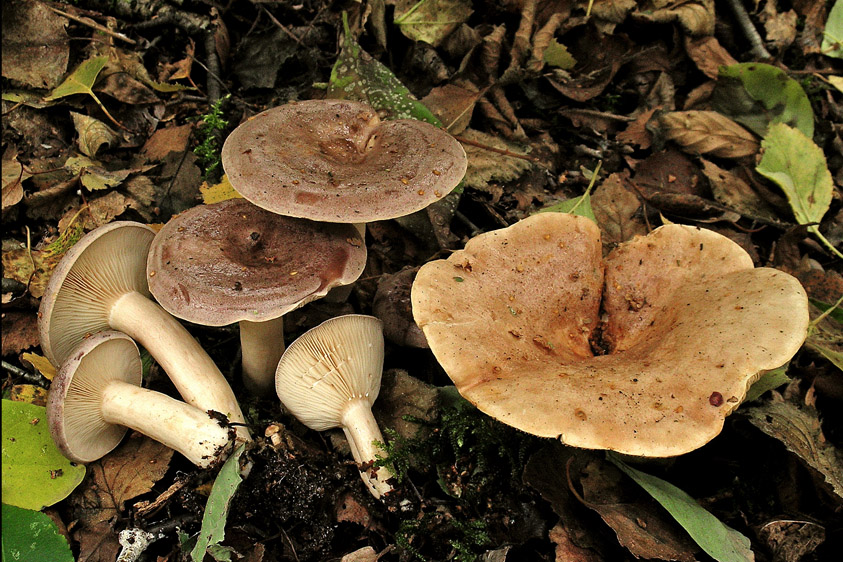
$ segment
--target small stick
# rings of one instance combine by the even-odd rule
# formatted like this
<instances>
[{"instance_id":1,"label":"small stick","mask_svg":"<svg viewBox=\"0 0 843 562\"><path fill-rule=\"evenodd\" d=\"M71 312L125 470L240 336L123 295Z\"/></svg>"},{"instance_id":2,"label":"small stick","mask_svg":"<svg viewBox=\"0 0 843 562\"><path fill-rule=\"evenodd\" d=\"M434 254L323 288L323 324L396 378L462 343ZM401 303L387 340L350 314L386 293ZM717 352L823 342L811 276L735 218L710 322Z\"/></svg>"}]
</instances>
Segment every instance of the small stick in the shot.
<instances>
[{"instance_id":1,"label":"small stick","mask_svg":"<svg viewBox=\"0 0 843 562\"><path fill-rule=\"evenodd\" d=\"M92 28L99 32L104 33L113 37L119 39L132 45L137 45L136 41L120 33L111 30L106 27L99 24L88 18L77 16L63 11L57 8L48 5L47 7L57 14L87 26Z\"/></svg>"},{"instance_id":2,"label":"small stick","mask_svg":"<svg viewBox=\"0 0 843 562\"><path fill-rule=\"evenodd\" d=\"M751 45L751 52L754 57L761 59L771 59L772 55L767 51L759 34L752 23L746 10L740 0L726 0L736 18L738 23Z\"/></svg>"}]
</instances>

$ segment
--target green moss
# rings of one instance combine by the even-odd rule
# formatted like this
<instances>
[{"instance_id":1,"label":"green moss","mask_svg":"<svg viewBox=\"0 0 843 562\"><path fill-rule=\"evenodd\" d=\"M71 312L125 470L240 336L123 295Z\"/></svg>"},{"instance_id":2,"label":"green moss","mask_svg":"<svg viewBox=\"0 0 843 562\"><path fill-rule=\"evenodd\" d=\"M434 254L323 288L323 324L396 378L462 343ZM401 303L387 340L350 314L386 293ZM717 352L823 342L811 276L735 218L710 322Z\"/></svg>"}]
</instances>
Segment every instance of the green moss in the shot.
<instances>
[{"instance_id":1,"label":"green moss","mask_svg":"<svg viewBox=\"0 0 843 562\"><path fill-rule=\"evenodd\" d=\"M223 106L231 96L227 94L212 104L207 113L199 117L200 122L197 133L200 143L194 148L194 152L199 158L199 164L203 171L203 179L208 180L216 177L221 167L221 142L222 134L229 122L223 118Z\"/></svg>"}]
</instances>

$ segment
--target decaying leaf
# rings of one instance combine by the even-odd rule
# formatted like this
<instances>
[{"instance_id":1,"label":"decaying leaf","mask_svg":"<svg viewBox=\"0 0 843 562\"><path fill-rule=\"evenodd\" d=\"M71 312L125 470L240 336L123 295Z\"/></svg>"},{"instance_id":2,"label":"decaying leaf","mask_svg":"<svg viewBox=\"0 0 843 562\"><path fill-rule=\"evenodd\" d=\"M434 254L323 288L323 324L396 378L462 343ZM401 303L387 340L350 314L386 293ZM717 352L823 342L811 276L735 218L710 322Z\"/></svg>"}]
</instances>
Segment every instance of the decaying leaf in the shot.
<instances>
[{"instance_id":1,"label":"decaying leaf","mask_svg":"<svg viewBox=\"0 0 843 562\"><path fill-rule=\"evenodd\" d=\"M69 41L65 28L67 20L57 15L44 4L31 0L4 0L2 4L2 76L34 88L51 88L59 84L67 68L69 57Z\"/></svg>"},{"instance_id":2,"label":"decaying leaf","mask_svg":"<svg viewBox=\"0 0 843 562\"><path fill-rule=\"evenodd\" d=\"M820 222L830 206L834 188L833 181L823 151L807 136L799 130L782 123L777 123L770 126L768 133L762 143L764 153L756 169L758 173L776 183L784 191L796 219L802 225ZM812 232L838 257L843 258L843 254L832 245L820 232L819 227L813 224L807 228Z\"/></svg>"},{"instance_id":3,"label":"decaying leaf","mask_svg":"<svg viewBox=\"0 0 843 562\"><path fill-rule=\"evenodd\" d=\"M108 61L108 57L104 56L96 56L82 62L62 83L51 91L49 95L42 99L45 101L54 101L69 96L79 94L86 94L91 96L93 100L97 103L110 120L122 128L122 125L114 119L93 91L93 85L95 84L100 73Z\"/></svg>"},{"instance_id":4,"label":"decaying leaf","mask_svg":"<svg viewBox=\"0 0 843 562\"><path fill-rule=\"evenodd\" d=\"M754 135L729 118L719 113L711 111L678 111L665 113L657 120L666 138L677 143L682 149L691 154L709 154L713 156L725 158L739 158L755 154L759 147Z\"/></svg>"},{"instance_id":5,"label":"decaying leaf","mask_svg":"<svg viewBox=\"0 0 843 562\"><path fill-rule=\"evenodd\" d=\"M577 62L575 58L571 55L566 46L553 39L548 45L543 54L543 61L549 65L564 70L569 70L573 69Z\"/></svg>"},{"instance_id":6,"label":"decaying leaf","mask_svg":"<svg viewBox=\"0 0 843 562\"><path fill-rule=\"evenodd\" d=\"M643 6L634 14L637 19L659 23L668 23L677 22L690 36L708 36L714 34L715 14L715 0L674 0L667 2L656 2L658 8L654 10L646 9L652 4L648 3Z\"/></svg>"},{"instance_id":7,"label":"decaying leaf","mask_svg":"<svg viewBox=\"0 0 843 562\"><path fill-rule=\"evenodd\" d=\"M123 511L125 502L152 489L153 484L162 478L168 469L173 450L137 432L132 432L122 445L101 459L89 464L89 478L70 496L70 503L75 509L76 517L80 519L87 528L102 522L111 521Z\"/></svg>"},{"instance_id":8,"label":"decaying leaf","mask_svg":"<svg viewBox=\"0 0 843 562\"><path fill-rule=\"evenodd\" d=\"M199 188L204 204L211 204L234 198L243 198L233 187L228 180L227 175L223 175L219 183L212 186L208 185L206 181Z\"/></svg>"},{"instance_id":9,"label":"decaying leaf","mask_svg":"<svg viewBox=\"0 0 843 562\"><path fill-rule=\"evenodd\" d=\"M820 320L821 312L816 306L811 306L812 323L805 346L820 354L831 362L843 373L843 324L833 318L832 312L839 309L839 302L830 307L829 314Z\"/></svg>"},{"instance_id":10,"label":"decaying leaf","mask_svg":"<svg viewBox=\"0 0 843 562\"><path fill-rule=\"evenodd\" d=\"M39 344L39 338L36 317L34 313L22 311L9 311L2 314L2 356L15 355L26 349L34 347Z\"/></svg>"},{"instance_id":11,"label":"decaying leaf","mask_svg":"<svg viewBox=\"0 0 843 562\"><path fill-rule=\"evenodd\" d=\"M92 191L104 190L110 188L118 186L131 174L132 170L126 170L110 171L104 168L102 164L85 156L74 156L67 159L64 166L68 170L75 175L78 174L83 185Z\"/></svg>"},{"instance_id":12,"label":"decaying leaf","mask_svg":"<svg viewBox=\"0 0 843 562\"><path fill-rule=\"evenodd\" d=\"M685 42L685 49L689 56L703 73L710 78L715 79L719 77L719 67L734 65L738 62L719 42L714 36L706 36L696 38L686 37Z\"/></svg>"},{"instance_id":13,"label":"decaying leaf","mask_svg":"<svg viewBox=\"0 0 843 562\"><path fill-rule=\"evenodd\" d=\"M70 113L76 130L78 134L77 143L81 152L90 158L94 158L99 149L105 146L106 148L110 147L119 140L118 134L101 121L97 119L71 111Z\"/></svg>"},{"instance_id":14,"label":"decaying leaf","mask_svg":"<svg viewBox=\"0 0 843 562\"><path fill-rule=\"evenodd\" d=\"M40 372L45 377L50 380L52 380L56 374L56 368L46 357L33 353L22 353L21 360L29 364Z\"/></svg>"},{"instance_id":15,"label":"decaying leaf","mask_svg":"<svg viewBox=\"0 0 843 562\"><path fill-rule=\"evenodd\" d=\"M404 35L414 41L423 41L435 47L441 44L443 40L461 24L468 20L469 16L473 13L472 4L469 0L392 0L395 5L394 23Z\"/></svg>"},{"instance_id":16,"label":"decaying leaf","mask_svg":"<svg viewBox=\"0 0 843 562\"><path fill-rule=\"evenodd\" d=\"M475 105L480 95L477 90L451 84L433 88L428 95L423 98L422 103L431 110L440 121L450 134L457 135L463 132L468 126L472 116Z\"/></svg>"},{"instance_id":17,"label":"decaying leaf","mask_svg":"<svg viewBox=\"0 0 843 562\"><path fill-rule=\"evenodd\" d=\"M821 48L822 53L828 56L836 58L843 58L843 2L837 0L829 13L823 34L823 38Z\"/></svg>"},{"instance_id":18,"label":"decaying leaf","mask_svg":"<svg viewBox=\"0 0 843 562\"><path fill-rule=\"evenodd\" d=\"M624 179L619 173L612 173L596 189L592 198L592 205L597 222L600 227L604 249L604 253L621 243L631 239L636 235L645 235L648 231L647 227L640 215L641 202L636 195L624 187Z\"/></svg>"},{"instance_id":19,"label":"decaying leaf","mask_svg":"<svg viewBox=\"0 0 843 562\"><path fill-rule=\"evenodd\" d=\"M742 410L752 424L768 435L783 443L786 448L824 476L825 480L838 496L843 497L843 453L836 447L825 440L821 432L820 423L815 410L807 406L799 407L789 402L777 401L747 408Z\"/></svg>"},{"instance_id":20,"label":"decaying leaf","mask_svg":"<svg viewBox=\"0 0 843 562\"><path fill-rule=\"evenodd\" d=\"M487 150L473 144L463 143L468 159L467 171L463 182L465 186L483 190L492 181L508 182L521 176L531 165L530 161L524 159L503 155L498 152ZM507 140L472 129L468 129L463 132L462 137L480 145L517 154L525 155L527 153L522 146Z\"/></svg>"},{"instance_id":21,"label":"decaying leaf","mask_svg":"<svg viewBox=\"0 0 843 562\"><path fill-rule=\"evenodd\" d=\"M23 197L23 191L22 182L29 178L30 175L17 160L17 154L5 154L2 164L2 208L4 211L20 202Z\"/></svg>"},{"instance_id":22,"label":"decaying leaf","mask_svg":"<svg viewBox=\"0 0 843 562\"><path fill-rule=\"evenodd\" d=\"M764 199L757 194L748 183L735 174L718 166L710 161L702 159L702 170L708 181L715 199L720 203L738 212L745 217L761 219L772 222L779 222L775 212Z\"/></svg>"}]
</instances>

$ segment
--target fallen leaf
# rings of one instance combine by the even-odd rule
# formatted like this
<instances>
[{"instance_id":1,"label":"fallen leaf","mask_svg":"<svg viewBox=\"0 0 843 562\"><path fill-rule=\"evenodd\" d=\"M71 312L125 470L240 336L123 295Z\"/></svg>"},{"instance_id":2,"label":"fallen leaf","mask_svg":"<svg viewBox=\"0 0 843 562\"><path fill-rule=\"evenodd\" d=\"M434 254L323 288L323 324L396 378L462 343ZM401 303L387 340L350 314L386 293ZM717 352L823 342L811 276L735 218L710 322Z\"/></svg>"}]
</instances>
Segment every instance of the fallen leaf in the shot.
<instances>
[{"instance_id":1,"label":"fallen leaf","mask_svg":"<svg viewBox=\"0 0 843 562\"><path fill-rule=\"evenodd\" d=\"M472 129L468 129L460 136L478 145L463 143L468 160L467 169L463 182L464 186L481 190L485 190L490 182L494 181L503 182L509 182L519 177L533 164L528 160L504 155L481 147L485 146L521 155L527 154L522 145L485 133Z\"/></svg>"},{"instance_id":2,"label":"fallen leaf","mask_svg":"<svg viewBox=\"0 0 843 562\"><path fill-rule=\"evenodd\" d=\"M457 135L463 132L468 126L472 116L474 108L480 94L475 90L451 84L433 88L428 95L421 100L424 105L429 108L451 134Z\"/></svg>"},{"instance_id":3,"label":"fallen leaf","mask_svg":"<svg viewBox=\"0 0 843 562\"><path fill-rule=\"evenodd\" d=\"M351 493L347 493L337 501L336 510L336 520L339 522L349 522L357 524L363 527L364 529L368 529L372 521L371 515L368 509L355 499Z\"/></svg>"},{"instance_id":4,"label":"fallen leaf","mask_svg":"<svg viewBox=\"0 0 843 562\"><path fill-rule=\"evenodd\" d=\"M746 536L726 525L702 507L688 494L666 481L631 467L622 461L618 455L610 452L606 456L612 463L643 488L665 508L688 533L691 537L706 553L719 562L750 562L756 559L750 547L750 541Z\"/></svg>"},{"instance_id":5,"label":"fallen leaf","mask_svg":"<svg viewBox=\"0 0 843 562\"><path fill-rule=\"evenodd\" d=\"M769 436L783 443L787 449L801 459L809 466L824 476L826 482L838 497L843 497L843 453L836 447L825 440L821 432L820 423L815 410L809 406L798 407L790 402L776 401L740 410L752 424Z\"/></svg>"},{"instance_id":6,"label":"fallen leaf","mask_svg":"<svg viewBox=\"0 0 843 562\"><path fill-rule=\"evenodd\" d=\"M33 88L52 88L59 84L67 69L69 57L69 39L65 30L67 20L57 15L44 4L30 0L4 0L2 4L2 76Z\"/></svg>"},{"instance_id":7,"label":"fallen leaf","mask_svg":"<svg viewBox=\"0 0 843 562\"><path fill-rule=\"evenodd\" d=\"M22 402L42 407L46 407L48 393L46 389L38 386L27 384L18 384L11 387L9 395L9 399L16 402Z\"/></svg>"},{"instance_id":8,"label":"fallen leaf","mask_svg":"<svg viewBox=\"0 0 843 562\"><path fill-rule=\"evenodd\" d=\"M101 71L108 61L108 57L104 56L96 56L82 62L62 83L51 91L47 96L43 98L43 101L54 101L69 96L79 94L87 94L95 101L110 120L122 128L122 125L114 119L96 95L92 89Z\"/></svg>"},{"instance_id":9,"label":"fallen leaf","mask_svg":"<svg viewBox=\"0 0 843 562\"><path fill-rule=\"evenodd\" d=\"M617 245L630 239L637 235L645 235L649 230L640 216L641 203L638 197L624 186L627 180L620 174L614 173L606 178L596 189L592 198L592 205L595 217L600 228L605 253Z\"/></svg>"},{"instance_id":10,"label":"fallen leaf","mask_svg":"<svg viewBox=\"0 0 843 562\"><path fill-rule=\"evenodd\" d=\"M843 58L843 2L837 0L834 4L829 13L823 35L823 39L821 45L821 50L824 55L836 58Z\"/></svg>"},{"instance_id":11,"label":"fallen leaf","mask_svg":"<svg viewBox=\"0 0 843 562\"><path fill-rule=\"evenodd\" d=\"M712 105L715 110L732 118L762 137L766 135L769 126L775 123L784 123L799 129L808 137L813 137L814 127L814 115L810 101L801 85L779 68L768 64L758 63L741 63L722 67L712 97Z\"/></svg>"},{"instance_id":12,"label":"fallen leaf","mask_svg":"<svg viewBox=\"0 0 843 562\"><path fill-rule=\"evenodd\" d=\"M65 538L60 534L57 526L48 515L36 510L25 509L4 503L2 505L2 527L3 531L2 548L2 560L7 561L27 561L74 562L74 556Z\"/></svg>"},{"instance_id":13,"label":"fallen leaf","mask_svg":"<svg viewBox=\"0 0 843 562\"><path fill-rule=\"evenodd\" d=\"M652 144L652 133L646 128L647 124L653 115L659 108L653 108L642 113L621 132L616 135L617 140L624 143L636 145L642 149L648 149Z\"/></svg>"},{"instance_id":14,"label":"fallen leaf","mask_svg":"<svg viewBox=\"0 0 843 562\"><path fill-rule=\"evenodd\" d=\"M120 71L109 73L104 71L104 80L96 86L96 91L100 93L104 93L125 104L138 105L160 103L160 99L150 88L140 81L134 78L125 72Z\"/></svg>"},{"instance_id":15,"label":"fallen leaf","mask_svg":"<svg viewBox=\"0 0 843 562\"><path fill-rule=\"evenodd\" d=\"M634 18L644 21L659 23L670 23L677 22L690 36L709 36L713 34L715 22L714 0L674 0L667 2L660 2L656 5L664 6L654 10L643 10L633 13Z\"/></svg>"},{"instance_id":16,"label":"fallen leaf","mask_svg":"<svg viewBox=\"0 0 843 562\"><path fill-rule=\"evenodd\" d=\"M190 137L194 128L192 124L169 127L156 130L149 138L140 150L140 156L144 158L147 162L159 162L164 160L171 152L182 153L187 150Z\"/></svg>"},{"instance_id":17,"label":"fallen leaf","mask_svg":"<svg viewBox=\"0 0 843 562\"><path fill-rule=\"evenodd\" d=\"M377 562L378 558L377 552L371 546L366 546L343 556L340 562Z\"/></svg>"},{"instance_id":18,"label":"fallen leaf","mask_svg":"<svg viewBox=\"0 0 843 562\"><path fill-rule=\"evenodd\" d=\"M119 137L116 132L99 120L94 118L71 111L70 113L76 130L78 134L77 143L81 152L90 158L94 158L97 152L104 146L107 148L119 141Z\"/></svg>"},{"instance_id":19,"label":"fallen leaf","mask_svg":"<svg viewBox=\"0 0 843 562\"><path fill-rule=\"evenodd\" d=\"M223 175L219 183L209 186L207 182L203 182L199 189L204 203L211 204L234 198L243 198L233 187L228 180L227 175Z\"/></svg>"},{"instance_id":20,"label":"fallen leaf","mask_svg":"<svg viewBox=\"0 0 843 562\"><path fill-rule=\"evenodd\" d=\"M736 211L746 217L773 222L779 222L775 212L762 197L757 194L748 183L735 174L718 166L709 160L701 159L703 173L709 181L710 186L715 199L720 203Z\"/></svg>"},{"instance_id":21,"label":"fallen leaf","mask_svg":"<svg viewBox=\"0 0 843 562\"><path fill-rule=\"evenodd\" d=\"M820 354L827 359L843 372L843 324L832 318L831 313L821 321L816 322L822 311L812 304L810 310L812 321L805 344L810 349ZM839 303L827 305L830 309L839 310Z\"/></svg>"},{"instance_id":22,"label":"fallen leaf","mask_svg":"<svg viewBox=\"0 0 843 562\"><path fill-rule=\"evenodd\" d=\"M719 113L711 111L679 111L665 113L659 117L658 122L664 137L676 143L686 152L693 154L709 154L713 156L725 158L739 158L755 154L759 150L754 135L729 118Z\"/></svg>"},{"instance_id":23,"label":"fallen leaf","mask_svg":"<svg viewBox=\"0 0 843 562\"><path fill-rule=\"evenodd\" d=\"M575 58L571 55L566 46L553 39L548 45L543 54L543 61L549 65L564 70L572 70L575 66L577 62Z\"/></svg>"},{"instance_id":24,"label":"fallen leaf","mask_svg":"<svg viewBox=\"0 0 843 562\"><path fill-rule=\"evenodd\" d=\"M162 478L168 469L173 450L137 432L130 432L128 438L118 447L101 459L88 464L89 476L83 484L68 499L74 510L75 517L81 520L86 527L91 528L102 522L111 522L122 514L125 502L139 495L149 492L155 483Z\"/></svg>"},{"instance_id":25,"label":"fallen leaf","mask_svg":"<svg viewBox=\"0 0 843 562\"><path fill-rule=\"evenodd\" d=\"M23 191L22 182L32 176L24 170L22 165L17 160L17 154L12 153L9 157L8 152L4 155L2 166L2 211L19 203L23 197Z\"/></svg>"},{"instance_id":26,"label":"fallen leaf","mask_svg":"<svg viewBox=\"0 0 843 562\"><path fill-rule=\"evenodd\" d=\"M561 522L555 525L548 533L548 539L555 544L555 562L602 562L601 557L595 552L589 549L577 546L571 539L567 531Z\"/></svg>"},{"instance_id":27,"label":"fallen leaf","mask_svg":"<svg viewBox=\"0 0 843 562\"><path fill-rule=\"evenodd\" d=\"M231 501L242 480L240 472L240 459L245 449L245 444L238 447L224 463L213 484L203 515L201 528L195 545L191 552L191 559L195 562L202 562L207 552L222 542L225 537L225 528Z\"/></svg>"},{"instance_id":28,"label":"fallen leaf","mask_svg":"<svg viewBox=\"0 0 843 562\"><path fill-rule=\"evenodd\" d=\"M29 364L36 369L45 377L52 381L56 374L56 368L46 357L33 353L27 353L29 352L21 354L21 360Z\"/></svg>"},{"instance_id":29,"label":"fallen leaf","mask_svg":"<svg viewBox=\"0 0 843 562\"><path fill-rule=\"evenodd\" d=\"M118 539L118 535L109 522L103 521L92 525L80 525L73 532L73 538L80 543L80 550L77 562L115 562L121 549Z\"/></svg>"},{"instance_id":30,"label":"fallen leaf","mask_svg":"<svg viewBox=\"0 0 843 562\"><path fill-rule=\"evenodd\" d=\"M26 349L37 346L40 341L36 316L33 312L10 311L2 313L2 356L15 355Z\"/></svg>"},{"instance_id":31,"label":"fallen leaf","mask_svg":"<svg viewBox=\"0 0 843 562\"><path fill-rule=\"evenodd\" d=\"M601 517L616 533L619 543L630 551L636 558L668 560L691 562L695 560L696 545L678 523L669 517L655 500L640 489L628 486L622 472L611 464L601 460L595 460L587 465L580 480L585 505L598 513Z\"/></svg>"},{"instance_id":32,"label":"fallen leaf","mask_svg":"<svg viewBox=\"0 0 843 562\"><path fill-rule=\"evenodd\" d=\"M770 126L768 133L762 143L763 155L756 169L758 173L779 185L785 194L798 223L804 225L820 222L830 207L834 189L833 181L823 151L807 136L799 130L782 123L777 123ZM807 228L813 233L838 257L843 258L843 254L832 245L821 233L817 225L812 225Z\"/></svg>"},{"instance_id":33,"label":"fallen leaf","mask_svg":"<svg viewBox=\"0 0 843 562\"><path fill-rule=\"evenodd\" d=\"M772 553L775 560L782 562L799 562L806 559L821 544L826 541L826 532L824 526L816 522L805 520L800 521L796 517L769 521L762 526L759 531L759 536L765 542Z\"/></svg>"},{"instance_id":34,"label":"fallen leaf","mask_svg":"<svg viewBox=\"0 0 843 562\"><path fill-rule=\"evenodd\" d=\"M759 16L764 25L767 43L771 46L777 49L782 50L790 46L796 38L797 32L797 14L793 9L779 13L776 8L776 2L768 0L765 5Z\"/></svg>"},{"instance_id":35,"label":"fallen leaf","mask_svg":"<svg viewBox=\"0 0 843 562\"><path fill-rule=\"evenodd\" d=\"M472 4L469 0L429 0L422 2L415 0L394 0L386 3L395 3L395 9L393 22L405 36L414 41L423 41L435 47L439 46L443 40L461 24L468 20L469 16L473 13Z\"/></svg>"},{"instance_id":36,"label":"fallen leaf","mask_svg":"<svg viewBox=\"0 0 843 562\"><path fill-rule=\"evenodd\" d=\"M40 510L46 506L52 505L66 498L82 481L86 473L85 467L70 461L62 455L51 438L45 408L31 404L2 399L2 503L28 509Z\"/></svg>"},{"instance_id":37,"label":"fallen leaf","mask_svg":"<svg viewBox=\"0 0 843 562\"><path fill-rule=\"evenodd\" d=\"M719 77L719 68L722 66L730 66L738 63L719 42L715 36L709 36L694 38L686 36L684 45L688 55L696 65L698 69L710 78L715 79Z\"/></svg>"}]
</instances>

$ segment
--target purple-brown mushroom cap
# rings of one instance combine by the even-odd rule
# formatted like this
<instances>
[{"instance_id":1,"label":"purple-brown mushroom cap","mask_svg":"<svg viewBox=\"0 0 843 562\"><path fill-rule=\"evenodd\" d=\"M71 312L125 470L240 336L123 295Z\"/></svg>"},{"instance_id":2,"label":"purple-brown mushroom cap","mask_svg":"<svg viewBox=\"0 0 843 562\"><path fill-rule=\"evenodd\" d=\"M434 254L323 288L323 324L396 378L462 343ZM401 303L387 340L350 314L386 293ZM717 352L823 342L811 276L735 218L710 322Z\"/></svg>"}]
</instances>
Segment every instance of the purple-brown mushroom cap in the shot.
<instances>
[{"instance_id":1,"label":"purple-brown mushroom cap","mask_svg":"<svg viewBox=\"0 0 843 562\"><path fill-rule=\"evenodd\" d=\"M238 198L192 208L171 219L156 236L150 250L147 268L149 287L161 306L176 317L203 325L220 326L242 321L260 322L276 318L326 294L332 287L353 283L362 272L366 262L366 249L357 230L350 224L321 223L278 215L257 207L246 200Z\"/></svg>"},{"instance_id":2,"label":"purple-brown mushroom cap","mask_svg":"<svg viewBox=\"0 0 843 562\"><path fill-rule=\"evenodd\" d=\"M260 207L279 214L327 222L362 223L399 217L419 210L447 195L463 179L467 164L465 153L460 143L443 130L424 122L408 119L382 122L371 107L363 103L343 100L311 100L292 103L259 113L236 128L225 141L222 151L222 162L231 185L244 197Z\"/></svg>"}]
</instances>

